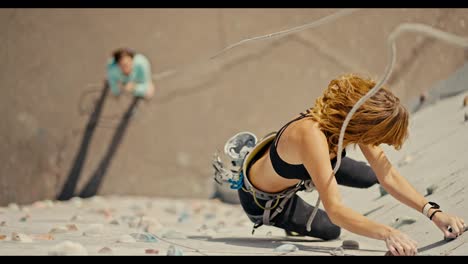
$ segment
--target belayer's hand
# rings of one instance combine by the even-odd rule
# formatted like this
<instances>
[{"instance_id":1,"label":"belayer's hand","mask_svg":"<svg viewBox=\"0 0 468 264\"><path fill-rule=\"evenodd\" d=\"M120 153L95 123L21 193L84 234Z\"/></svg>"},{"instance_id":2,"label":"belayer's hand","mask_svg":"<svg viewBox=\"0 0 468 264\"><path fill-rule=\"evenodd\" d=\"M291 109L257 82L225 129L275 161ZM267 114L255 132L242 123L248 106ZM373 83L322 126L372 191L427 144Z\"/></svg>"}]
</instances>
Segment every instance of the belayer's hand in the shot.
<instances>
[{"instance_id":1,"label":"belayer's hand","mask_svg":"<svg viewBox=\"0 0 468 264\"><path fill-rule=\"evenodd\" d=\"M129 93L133 92L133 91L135 88L135 84L132 82L130 82L126 84L124 88L126 92L130 92Z\"/></svg>"}]
</instances>

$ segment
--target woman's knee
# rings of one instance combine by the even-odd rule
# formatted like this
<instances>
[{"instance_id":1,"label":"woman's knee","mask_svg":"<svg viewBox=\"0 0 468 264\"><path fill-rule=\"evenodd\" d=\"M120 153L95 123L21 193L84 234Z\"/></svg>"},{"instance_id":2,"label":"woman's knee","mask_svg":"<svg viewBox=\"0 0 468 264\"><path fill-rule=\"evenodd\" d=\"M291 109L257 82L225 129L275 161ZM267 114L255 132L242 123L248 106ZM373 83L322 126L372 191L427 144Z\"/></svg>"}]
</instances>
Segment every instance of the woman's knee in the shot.
<instances>
[{"instance_id":1,"label":"woman's knee","mask_svg":"<svg viewBox=\"0 0 468 264\"><path fill-rule=\"evenodd\" d=\"M367 176L362 182L362 187L360 188L369 188L376 184L380 183L379 182L375 174L371 169L370 171L368 171L366 176Z\"/></svg>"},{"instance_id":2,"label":"woman's knee","mask_svg":"<svg viewBox=\"0 0 468 264\"><path fill-rule=\"evenodd\" d=\"M334 225L323 230L325 231L321 234L320 238L327 241L328 240L334 240L339 238L341 234L341 228L338 226Z\"/></svg>"},{"instance_id":3,"label":"woman's knee","mask_svg":"<svg viewBox=\"0 0 468 264\"><path fill-rule=\"evenodd\" d=\"M352 158L344 157L342 163L342 164L336 175L336 177L338 184L358 188L368 188L374 185L379 182L372 168L364 162L351 159Z\"/></svg>"},{"instance_id":4,"label":"woman's knee","mask_svg":"<svg viewBox=\"0 0 468 264\"><path fill-rule=\"evenodd\" d=\"M332 240L336 239L340 236L341 232L341 228L333 223L325 212L323 212L317 219L313 221L312 225L314 226L312 232L315 233L315 236L320 238L324 240Z\"/></svg>"},{"instance_id":5,"label":"woman's knee","mask_svg":"<svg viewBox=\"0 0 468 264\"><path fill-rule=\"evenodd\" d=\"M305 236L309 236L319 238L325 240L331 240L336 239L340 236L341 232L341 228L333 223L328 216L326 212L321 209L319 209L312 223L310 232L307 229L307 221L309 217L313 210L312 205L310 210L303 210L308 212L308 214L300 213L294 214L290 217L282 222L280 227L290 231L293 231Z\"/></svg>"}]
</instances>

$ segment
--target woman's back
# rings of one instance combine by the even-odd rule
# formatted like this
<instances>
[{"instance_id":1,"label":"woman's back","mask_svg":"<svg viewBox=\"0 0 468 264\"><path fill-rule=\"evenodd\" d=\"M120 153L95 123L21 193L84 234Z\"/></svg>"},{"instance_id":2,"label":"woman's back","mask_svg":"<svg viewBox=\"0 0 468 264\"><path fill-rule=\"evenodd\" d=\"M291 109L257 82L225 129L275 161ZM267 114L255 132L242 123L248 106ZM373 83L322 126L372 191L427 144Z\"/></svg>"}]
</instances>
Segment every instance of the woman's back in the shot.
<instances>
[{"instance_id":1,"label":"woman's back","mask_svg":"<svg viewBox=\"0 0 468 264\"><path fill-rule=\"evenodd\" d=\"M281 163L280 166L289 166L296 169L294 170L301 172L300 167L303 167L303 162L300 157L301 139L304 136L312 136L317 134L312 132L312 130L317 130L314 132L322 133L319 128L317 123L308 117L297 116L293 121L287 124L282 133L278 133L278 138L273 142L269 148L251 167L249 173L249 178L254 185L261 190L267 192L279 192L300 182L300 179L306 180L300 174L295 177L285 177L279 174L275 167L278 167L278 163L274 166L272 162ZM304 131L311 131L305 135ZM332 155L330 159L335 158ZM276 153L278 157L274 157ZM272 152L274 153L272 157Z\"/></svg>"}]
</instances>

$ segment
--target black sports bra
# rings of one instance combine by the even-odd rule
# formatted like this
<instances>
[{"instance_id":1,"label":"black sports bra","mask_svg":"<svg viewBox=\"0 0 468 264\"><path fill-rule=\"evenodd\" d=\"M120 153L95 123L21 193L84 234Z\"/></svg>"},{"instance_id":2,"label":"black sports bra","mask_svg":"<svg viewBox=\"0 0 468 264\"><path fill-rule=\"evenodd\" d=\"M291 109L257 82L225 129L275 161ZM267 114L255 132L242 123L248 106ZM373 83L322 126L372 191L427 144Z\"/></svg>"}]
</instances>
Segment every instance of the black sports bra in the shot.
<instances>
[{"instance_id":1,"label":"black sports bra","mask_svg":"<svg viewBox=\"0 0 468 264\"><path fill-rule=\"evenodd\" d=\"M303 164L290 164L281 159L277 151L277 145L280 137L286 128L292 123L299 120L303 119L307 115L301 112L301 116L297 117L286 124L280 129L275 139L270 147L270 159L274 169L277 174L285 178L290 179L308 180L312 178L310 176ZM332 166L336 165L337 156L331 160ZM342 153L342 158L347 155L344 149ZM306 111L309 112L309 110Z\"/></svg>"}]
</instances>

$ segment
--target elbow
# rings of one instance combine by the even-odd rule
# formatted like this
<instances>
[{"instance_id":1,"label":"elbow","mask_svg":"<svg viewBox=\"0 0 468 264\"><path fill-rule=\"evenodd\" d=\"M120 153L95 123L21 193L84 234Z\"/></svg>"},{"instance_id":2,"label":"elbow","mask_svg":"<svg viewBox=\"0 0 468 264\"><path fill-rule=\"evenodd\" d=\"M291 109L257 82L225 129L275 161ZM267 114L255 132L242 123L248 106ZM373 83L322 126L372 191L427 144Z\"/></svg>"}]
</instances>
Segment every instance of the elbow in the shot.
<instances>
[{"instance_id":1,"label":"elbow","mask_svg":"<svg viewBox=\"0 0 468 264\"><path fill-rule=\"evenodd\" d=\"M325 207L325 211L326 211L329 218L332 223L336 225L340 226L342 218L340 213L341 211L342 206L339 204L333 204Z\"/></svg>"},{"instance_id":2,"label":"elbow","mask_svg":"<svg viewBox=\"0 0 468 264\"><path fill-rule=\"evenodd\" d=\"M398 180L399 174L393 166L388 169L380 172L381 173L376 174L378 180L380 185L383 187L391 186L395 185Z\"/></svg>"},{"instance_id":3,"label":"elbow","mask_svg":"<svg viewBox=\"0 0 468 264\"><path fill-rule=\"evenodd\" d=\"M335 225L340 226L341 224L341 218L338 213L333 212L333 213L328 214L329 217L332 224L333 223Z\"/></svg>"},{"instance_id":4,"label":"elbow","mask_svg":"<svg viewBox=\"0 0 468 264\"><path fill-rule=\"evenodd\" d=\"M396 180L394 176L392 174L388 174L383 177L381 177L377 180L379 180L379 184L386 190L391 188L391 187L395 185Z\"/></svg>"}]
</instances>

